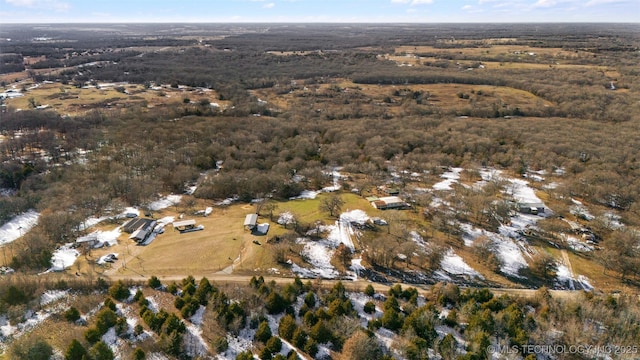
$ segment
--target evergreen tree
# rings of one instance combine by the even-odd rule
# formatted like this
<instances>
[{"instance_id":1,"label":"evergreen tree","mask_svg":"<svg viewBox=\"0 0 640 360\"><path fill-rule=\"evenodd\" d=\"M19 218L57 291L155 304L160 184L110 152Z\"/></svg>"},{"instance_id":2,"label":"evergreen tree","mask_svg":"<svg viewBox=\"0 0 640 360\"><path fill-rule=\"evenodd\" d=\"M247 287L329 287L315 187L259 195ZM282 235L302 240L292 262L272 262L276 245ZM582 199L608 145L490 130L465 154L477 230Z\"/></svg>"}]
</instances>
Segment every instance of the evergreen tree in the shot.
<instances>
[{"instance_id":1,"label":"evergreen tree","mask_svg":"<svg viewBox=\"0 0 640 360\"><path fill-rule=\"evenodd\" d=\"M67 348L65 355L65 360L85 360L88 355L86 350L78 340L73 339Z\"/></svg>"}]
</instances>

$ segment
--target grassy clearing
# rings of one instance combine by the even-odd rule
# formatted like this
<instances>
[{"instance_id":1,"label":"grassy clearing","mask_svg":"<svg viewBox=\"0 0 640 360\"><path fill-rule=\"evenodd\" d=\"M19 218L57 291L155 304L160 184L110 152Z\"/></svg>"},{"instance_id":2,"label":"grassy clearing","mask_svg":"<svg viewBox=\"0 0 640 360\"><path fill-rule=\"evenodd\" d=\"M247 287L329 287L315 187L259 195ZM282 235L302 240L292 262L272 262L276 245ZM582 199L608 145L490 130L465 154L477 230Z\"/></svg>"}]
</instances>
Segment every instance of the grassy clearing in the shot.
<instances>
[{"instance_id":1,"label":"grassy clearing","mask_svg":"<svg viewBox=\"0 0 640 360\"><path fill-rule=\"evenodd\" d=\"M534 59L538 56L546 56L559 57L567 59L591 56L591 52L581 51L568 51L561 48L542 48L520 45L491 45L493 46L481 47L457 48L447 49L449 48L437 48L430 46L400 46L394 49L396 54L401 54L405 53L414 54L428 53L445 54L457 53L458 54L472 56L495 56L508 54L517 55L521 55L523 59L529 58ZM535 55L528 54L533 52Z\"/></svg>"},{"instance_id":2,"label":"grassy clearing","mask_svg":"<svg viewBox=\"0 0 640 360\"><path fill-rule=\"evenodd\" d=\"M265 99L271 104L282 109L288 109L302 106L309 107L310 98L320 102L325 101L320 98L314 98L314 94L322 94L328 92L330 88L337 85L347 93L358 94L373 100L371 106L386 106L388 111L394 113L401 113L407 100L401 96L394 95L395 91L402 90L419 91L430 94L427 100L423 100L422 105L449 111L467 108L491 109L495 106L504 107L517 107L524 111L532 110L555 105L551 102L543 99L529 92L509 87L492 86L488 85L444 84L409 85L378 85L356 84L348 80L342 80L335 84L324 84L317 86L312 90L307 90L300 89L284 95L275 94L272 90L261 90L254 93L261 98ZM331 108L343 106L332 102ZM310 96L303 96L306 92ZM466 95L464 99L460 94Z\"/></svg>"},{"instance_id":3,"label":"grassy clearing","mask_svg":"<svg viewBox=\"0 0 640 360\"><path fill-rule=\"evenodd\" d=\"M43 84L36 88L25 92L23 97L5 100L7 105L17 109L30 109L32 98L36 105L48 105L54 110L61 114L78 115L94 108L107 109L115 109L124 107L134 104L144 104L148 107L172 105L179 106L184 103L184 99L188 98L194 107L200 101L205 99L212 103L218 103L221 108L227 107L228 102L218 100L218 94L214 91L195 90L187 88L183 89L176 89L166 86L160 90L146 89L141 85L131 84L117 85L124 87L128 94L117 91L114 86L104 86L100 88L79 88L69 85L63 85L59 83ZM24 84L28 88L30 84Z\"/></svg>"}]
</instances>

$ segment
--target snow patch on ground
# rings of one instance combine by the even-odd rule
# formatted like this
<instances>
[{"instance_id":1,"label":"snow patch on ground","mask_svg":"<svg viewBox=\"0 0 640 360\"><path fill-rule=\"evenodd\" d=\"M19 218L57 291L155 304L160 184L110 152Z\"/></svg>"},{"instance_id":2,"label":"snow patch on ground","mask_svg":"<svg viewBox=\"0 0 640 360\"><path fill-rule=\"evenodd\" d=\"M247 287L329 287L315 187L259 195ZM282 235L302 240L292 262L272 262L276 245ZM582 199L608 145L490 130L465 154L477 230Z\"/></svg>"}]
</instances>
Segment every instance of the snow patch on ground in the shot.
<instances>
[{"instance_id":1,"label":"snow patch on ground","mask_svg":"<svg viewBox=\"0 0 640 360\"><path fill-rule=\"evenodd\" d=\"M32 209L26 212L16 216L0 227L0 246L14 241L28 232L36 225L37 225L40 214Z\"/></svg>"},{"instance_id":2,"label":"snow patch on ground","mask_svg":"<svg viewBox=\"0 0 640 360\"><path fill-rule=\"evenodd\" d=\"M354 245L353 238L358 235L352 224L364 225L369 219L368 215L362 210L353 210L341 214L339 220L333 225L322 226L315 230L311 230L310 233L316 233L320 231L327 234L326 238L315 241L308 238L299 238L297 242L305 245L301 253L305 259L314 267L310 269L303 268L296 264L292 264L292 271L297 274L306 277L336 278L339 274L335 268L331 265L331 260L337 247L342 244L354 251Z\"/></svg>"},{"instance_id":3,"label":"snow patch on ground","mask_svg":"<svg viewBox=\"0 0 640 360\"><path fill-rule=\"evenodd\" d=\"M149 204L149 208L154 211L158 211L180 203L182 196L180 195L169 195L156 201L152 202Z\"/></svg>"},{"instance_id":4,"label":"snow patch on ground","mask_svg":"<svg viewBox=\"0 0 640 360\"><path fill-rule=\"evenodd\" d=\"M234 196L234 197L224 199L215 203L214 204L214 205L219 206L226 206L230 205L234 202L238 200L239 198L238 196Z\"/></svg>"},{"instance_id":5,"label":"snow patch on ground","mask_svg":"<svg viewBox=\"0 0 640 360\"><path fill-rule=\"evenodd\" d=\"M55 251L52 256L51 261L52 267L46 272L57 271L62 271L72 266L77 258L80 254L76 249L72 248L73 243L67 243Z\"/></svg>"},{"instance_id":6,"label":"snow patch on ground","mask_svg":"<svg viewBox=\"0 0 640 360\"><path fill-rule=\"evenodd\" d=\"M573 205L570 209L570 213L574 215L579 218L582 218L588 221L594 220L595 216L591 214L583 203L577 200L573 199L571 199Z\"/></svg>"},{"instance_id":7,"label":"snow patch on ground","mask_svg":"<svg viewBox=\"0 0 640 360\"><path fill-rule=\"evenodd\" d=\"M305 244L301 253L303 256L313 267L312 269L304 269L298 266L292 266L292 271L293 271L304 277L336 278L339 275L336 269L331 264L331 259L335 251L335 247L333 243L323 239L316 241L304 238L300 238L297 242Z\"/></svg>"},{"instance_id":8,"label":"snow patch on ground","mask_svg":"<svg viewBox=\"0 0 640 360\"><path fill-rule=\"evenodd\" d=\"M452 184L457 183L460 178L460 174L463 169L461 168L451 168L450 170L440 175L440 177L446 179L433 185L433 190L441 190L443 191L448 190L452 190Z\"/></svg>"},{"instance_id":9,"label":"snow patch on ground","mask_svg":"<svg viewBox=\"0 0 640 360\"><path fill-rule=\"evenodd\" d=\"M499 234L474 227L468 224L463 224L462 228L464 231L463 238L466 246L471 246L476 239L481 236L485 236L492 241L497 256L502 262L501 271L506 274L517 277L521 277L518 274L519 269L529 267L523 255L524 244L520 244L520 240L515 240L518 235L516 231L521 227L519 225L517 228L503 225L500 229Z\"/></svg>"},{"instance_id":10,"label":"snow patch on ground","mask_svg":"<svg viewBox=\"0 0 640 360\"><path fill-rule=\"evenodd\" d=\"M252 340L256 331L246 328L239 331L238 336L234 336L228 333L226 337L228 344L228 349L224 353L216 355L216 359L221 360L232 360L236 359L237 355L242 352L252 348L253 347Z\"/></svg>"},{"instance_id":11,"label":"snow patch on ground","mask_svg":"<svg viewBox=\"0 0 640 360\"><path fill-rule=\"evenodd\" d=\"M287 211L280 214L278 219L277 222L279 224L285 226L289 224L293 223L294 217L294 215L290 212Z\"/></svg>"},{"instance_id":12,"label":"snow patch on ground","mask_svg":"<svg viewBox=\"0 0 640 360\"><path fill-rule=\"evenodd\" d=\"M148 304L147 306L149 310L150 310L154 313L158 313L159 309L159 308L158 304L154 297L149 296L151 297L146 297Z\"/></svg>"},{"instance_id":13,"label":"snow patch on ground","mask_svg":"<svg viewBox=\"0 0 640 360\"><path fill-rule=\"evenodd\" d=\"M473 277L477 277L483 279L482 275L475 270L470 266L458 255L450 248L446 253L441 261L441 266L442 270L449 274L456 275L465 275Z\"/></svg>"},{"instance_id":14,"label":"snow patch on ground","mask_svg":"<svg viewBox=\"0 0 640 360\"><path fill-rule=\"evenodd\" d=\"M69 292L68 290L47 290L41 295L40 300L40 304L42 305L46 305L52 303L61 299L67 296L68 296Z\"/></svg>"},{"instance_id":15,"label":"snow patch on ground","mask_svg":"<svg viewBox=\"0 0 640 360\"><path fill-rule=\"evenodd\" d=\"M604 214L604 216L605 222L609 228L614 229L619 229L624 228L625 225L623 224L620 216L616 214L608 212Z\"/></svg>"},{"instance_id":16,"label":"snow patch on ground","mask_svg":"<svg viewBox=\"0 0 640 360\"><path fill-rule=\"evenodd\" d=\"M184 335L183 342L185 346L185 352L187 356L194 357L201 357L206 356L209 350L207 345L202 336L202 330L198 326L191 324L186 324L186 331Z\"/></svg>"},{"instance_id":17,"label":"snow patch on ground","mask_svg":"<svg viewBox=\"0 0 640 360\"><path fill-rule=\"evenodd\" d=\"M204 312L205 314L206 307L205 307L201 305L191 318L189 319L193 324L197 326L201 326L203 322Z\"/></svg>"},{"instance_id":18,"label":"snow patch on ground","mask_svg":"<svg viewBox=\"0 0 640 360\"><path fill-rule=\"evenodd\" d=\"M583 275L579 275L575 278L570 269L564 264L557 264L556 279L558 284L559 282L560 287L565 287L570 290L579 290L583 289L587 291L592 291L594 288L590 283L589 279Z\"/></svg>"},{"instance_id":19,"label":"snow patch on ground","mask_svg":"<svg viewBox=\"0 0 640 360\"><path fill-rule=\"evenodd\" d=\"M355 258L351 260L351 264L350 269L354 272L355 276L354 277L354 281L356 280L360 273L360 271L365 270L364 266L361 264L362 260L361 258Z\"/></svg>"},{"instance_id":20,"label":"snow patch on ground","mask_svg":"<svg viewBox=\"0 0 640 360\"><path fill-rule=\"evenodd\" d=\"M593 246L583 242L577 238L573 236L567 235L565 235L565 241L568 246L572 249L576 251L583 252L587 252L592 251L595 249Z\"/></svg>"},{"instance_id":21,"label":"snow patch on ground","mask_svg":"<svg viewBox=\"0 0 640 360\"><path fill-rule=\"evenodd\" d=\"M516 201L523 203L543 203L543 201L535 195L535 190L529 186L529 182L525 180L509 178L505 179L510 183L507 186L507 193L511 195Z\"/></svg>"},{"instance_id":22,"label":"snow patch on ground","mask_svg":"<svg viewBox=\"0 0 640 360\"><path fill-rule=\"evenodd\" d=\"M294 197L290 197L290 200L303 199L301 200L310 199L315 199L319 193L318 191L307 190L303 190L299 195Z\"/></svg>"}]
</instances>

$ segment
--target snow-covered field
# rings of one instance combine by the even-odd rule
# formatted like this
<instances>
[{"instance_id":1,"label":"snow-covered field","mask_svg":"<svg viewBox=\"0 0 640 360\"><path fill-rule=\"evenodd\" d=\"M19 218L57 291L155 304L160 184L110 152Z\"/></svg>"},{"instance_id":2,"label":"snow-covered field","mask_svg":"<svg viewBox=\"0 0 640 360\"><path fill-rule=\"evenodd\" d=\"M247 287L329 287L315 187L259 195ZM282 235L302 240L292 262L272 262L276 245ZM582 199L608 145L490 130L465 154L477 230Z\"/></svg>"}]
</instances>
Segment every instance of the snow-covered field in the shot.
<instances>
[{"instance_id":1,"label":"snow-covered field","mask_svg":"<svg viewBox=\"0 0 640 360\"><path fill-rule=\"evenodd\" d=\"M32 229L36 225L37 225L40 214L32 209L26 212L14 217L0 227L0 246L14 241Z\"/></svg>"}]
</instances>

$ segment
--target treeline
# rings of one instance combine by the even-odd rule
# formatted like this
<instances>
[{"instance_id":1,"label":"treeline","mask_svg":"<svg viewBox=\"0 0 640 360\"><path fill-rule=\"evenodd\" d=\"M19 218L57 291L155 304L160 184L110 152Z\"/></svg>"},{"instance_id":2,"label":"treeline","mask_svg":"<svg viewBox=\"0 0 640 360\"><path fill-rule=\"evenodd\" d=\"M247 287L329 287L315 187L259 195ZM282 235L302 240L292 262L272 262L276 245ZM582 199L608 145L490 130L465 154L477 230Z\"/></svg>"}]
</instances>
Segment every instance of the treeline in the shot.
<instances>
[{"instance_id":1,"label":"treeline","mask_svg":"<svg viewBox=\"0 0 640 360\"><path fill-rule=\"evenodd\" d=\"M346 77L365 66L380 65L374 54L348 53L328 53L294 56L282 56L252 52L228 52L203 48L190 48L182 52L169 52L149 53L141 57L129 57L116 64L107 64L100 68L93 68L83 76L88 79L115 81L126 81L134 83L154 82L158 84L178 83L184 85L213 88L219 91L231 84L241 84L245 89L271 87L277 84L288 84L289 80L319 77ZM63 73L64 80L71 81L76 78L76 72Z\"/></svg>"},{"instance_id":2,"label":"treeline","mask_svg":"<svg viewBox=\"0 0 640 360\"><path fill-rule=\"evenodd\" d=\"M0 73L6 73L19 72L25 69L23 62L23 57L19 54L15 54L5 53L0 55Z\"/></svg>"},{"instance_id":3,"label":"treeline","mask_svg":"<svg viewBox=\"0 0 640 360\"><path fill-rule=\"evenodd\" d=\"M452 284L437 284L421 294L416 288L394 285L382 294L369 285L361 293L348 291L340 281L329 289L296 278L289 284L279 286L260 277L253 277L248 285L231 287L215 284L204 278L197 281L192 276L165 285L153 275L145 286L130 289L131 285L119 281L110 285L100 279L92 285L76 287L81 284L60 282L57 288L70 289L75 294L66 312L51 317L53 324L68 322L73 330L60 335L56 342L67 357L80 353L88 358L110 358L111 350L102 345L101 336L113 328L120 339L118 351L129 358L143 359L146 352L157 352L178 358L182 356L208 356L226 353L234 337L249 333L254 334L249 348L237 355L237 359L250 359L256 355L263 359L300 359L299 354L345 359L391 359L398 356L413 360L437 356L447 359L486 359L496 354L490 349L507 348L527 359L536 359L527 345L568 346L577 344L633 346L640 341L637 325L640 315L636 300L630 295L613 296L584 293L572 299L553 298L545 287L529 298L505 295L498 297L486 289L461 289ZM36 333L29 333L12 342L8 349L9 355L23 354L35 345L52 353L52 345ZM12 284L0 291L0 298L12 301L11 307L31 308L36 302L23 291L25 284ZM202 336L209 348L197 351L186 338L195 312L200 312ZM85 299L93 287L99 291L90 301L100 305L92 309ZM151 309L150 297L165 299L161 308ZM285 340L294 349L282 356ZM135 326L128 324L130 319L138 320ZM136 341L137 347L132 347L130 341ZM389 339L382 343L380 336Z\"/></svg>"},{"instance_id":4,"label":"treeline","mask_svg":"<svg viewBox=\"0 0 640 360\"><path fill-rule=\"evenodd\" d=\"M121 51L107 52L101 54L81 56L76 56L69 58L58 59L51 57L47 57L46 60L39 61L30 65L31 69L44 69L48 68L71 67L88 63L105 61L118 62L126 58L138 55L141 53L137 51L131 51L119 50Z\"/></svg>"}]
</instances>

